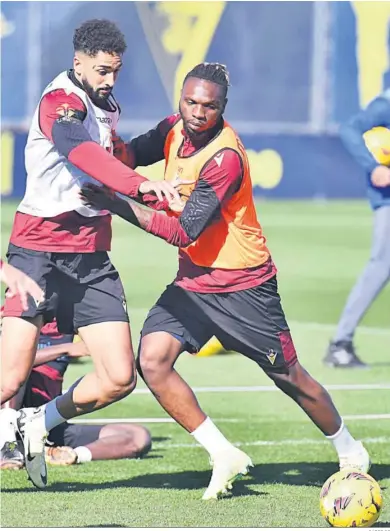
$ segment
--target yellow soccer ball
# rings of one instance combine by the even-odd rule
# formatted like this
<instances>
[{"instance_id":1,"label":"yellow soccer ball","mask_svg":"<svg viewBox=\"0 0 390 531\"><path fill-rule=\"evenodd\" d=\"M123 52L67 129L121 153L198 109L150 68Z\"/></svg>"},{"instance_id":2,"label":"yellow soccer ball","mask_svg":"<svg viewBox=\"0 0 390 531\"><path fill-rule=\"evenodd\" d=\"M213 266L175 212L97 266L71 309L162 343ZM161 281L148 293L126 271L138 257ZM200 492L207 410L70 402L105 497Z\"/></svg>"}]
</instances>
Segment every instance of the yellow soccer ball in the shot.
<instances>
[{"instance_id":1,"label":"yellow soccer ball","mask_svg":"<svg viewBox=\"0 0 390 531\"><path fill-rule=\"evenodd\" d=\"M377 520L380 514L383 501L380 487L376 481L369 475L353 469L343 469L327 479L322 488L320 495L320 510L322 515L329 524L333 527L371 527Z\"/></svg>"},{"instance_id":2,"label":"yellow soccer ball","mask_svg":"<svg viewBox=\"0 0 390 531\"><path fill-rule=\"evenodd\" d=\"M378 163L383 165L390 166L390 129L380 126L382 127L375 127L363 134L363 138L365 142L367 148L371 153L375 159Z\"/></svg>"}]
</instances>

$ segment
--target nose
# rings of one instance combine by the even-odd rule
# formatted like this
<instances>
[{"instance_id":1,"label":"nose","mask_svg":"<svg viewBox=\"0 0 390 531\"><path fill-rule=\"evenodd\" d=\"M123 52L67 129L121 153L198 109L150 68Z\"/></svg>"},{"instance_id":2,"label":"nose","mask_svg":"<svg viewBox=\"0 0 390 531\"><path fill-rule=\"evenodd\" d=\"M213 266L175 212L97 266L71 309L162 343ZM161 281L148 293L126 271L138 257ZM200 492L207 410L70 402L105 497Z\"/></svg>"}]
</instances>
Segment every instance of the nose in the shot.
<instances>
[{"instance_id":1,"label":"nose","mask_svg":"<svg viewBox=\"0 0 390 531\"><path fill-rule=\"evenodd\" d=\"M107 73L105 81L107 86L111 88L114 86L115 80L115 76L114 72Z\"/></svg>"},{"instance_id":2,"label":"nose","mask_svg":"<svg viewBox=\"0 0 390 531\"><path fill-rule=\"evenodd\" d=\"M205 118L205 113L203 107L200 105L195 105L193 108L192 114L195 119L200 120L204 120Z\"/></svg>"}]
</instances>

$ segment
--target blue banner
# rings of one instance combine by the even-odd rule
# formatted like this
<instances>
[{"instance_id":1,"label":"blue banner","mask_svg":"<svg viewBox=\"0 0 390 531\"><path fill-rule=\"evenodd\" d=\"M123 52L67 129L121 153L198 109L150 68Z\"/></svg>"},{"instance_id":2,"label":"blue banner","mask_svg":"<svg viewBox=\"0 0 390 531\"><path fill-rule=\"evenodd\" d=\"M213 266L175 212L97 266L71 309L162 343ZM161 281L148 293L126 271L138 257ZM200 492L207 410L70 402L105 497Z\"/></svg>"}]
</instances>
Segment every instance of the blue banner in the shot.
<instances>
[{"instance_id":1,"label":"blue banner","mask_svg":"<svg viewBox=\"0 0 390 531\"><path fill-rule=\"evenodd\" d=\"M89 18L108 18L116 23L125 34L128 48L115 92L126 120L156 120L176 109L181 85L186 72L200 61L217 61L228 65L231 73L232 86L229 107L229 118L244 121L305 123L308 119L311 79L310 75L313 8L312 2L213 2L20 2L2 3L2 15L6 29L2 35L3 92L2 119L7 123L25 120L34 109L27 108L26 89L34 90L37 104L41 91L58 73L71 67L73 56L72 40L74 29ZM27 56L33 61L34 65L27 65Z\"/></svg>"},{"instance_id":2,"label":"blue banner","mask_svg":"<svg viewBox=\"0 0 390 531\"><path fill-rule=\"evenodd\" d=\"M345 151L338 138L332 137L323 137L284 135L243 135L242 139L247 150L251 169L251 173L256 195L260 197L281 198L308 198L315 199L338 198L359 198L365 196L365 176ZM2 180L1 194L3 198L20 198L24 194L26 175L24 165L24 149L28 134L5 132L2 136ZM164 163L162 162L140 170L141 174L153 179L163 178Z\"/></svg>"},{"instance_id":3,"label":"blue banner","mask_svg":"<svg viewBox=\"0 0 390 531\"><path fill-rule=\"evenodd\" d=\"M364 177L345 152L336 137L338 125L356 112L390 84L389 55L389 33L390 3L369 1L346 2L228 2L224 1L98 2L3 2L1 6L1 72L2 76L1 115L8 158L2 161L3 172L2 195L19 197L24 190L23 147L25 136L14 131L26 131L43 89L58 73L71 67L73 58L72 38L74 30L88 18L107 18L116 22L125 35L128 47L115 92L122 109L119 133L126 137L143 132L177 109L181 85L185 74L196 64L203 61L218 61L228 65L231 79L226 117L238 131L250 151L254 166L254 178L259 180L259 194L275 197L361 197L364 193Z\"/></svg>"}]
</instances>

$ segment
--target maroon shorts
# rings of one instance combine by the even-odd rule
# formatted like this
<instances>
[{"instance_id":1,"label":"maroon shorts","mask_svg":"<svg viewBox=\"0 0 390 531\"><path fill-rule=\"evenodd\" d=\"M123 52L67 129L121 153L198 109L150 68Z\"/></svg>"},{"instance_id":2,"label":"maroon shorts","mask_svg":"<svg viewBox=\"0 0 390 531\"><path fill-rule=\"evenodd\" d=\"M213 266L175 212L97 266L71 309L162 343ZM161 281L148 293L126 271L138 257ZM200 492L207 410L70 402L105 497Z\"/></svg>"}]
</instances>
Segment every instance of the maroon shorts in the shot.
<instances>
[{"instance_id":1,"label":"maroon shorts","mask_svg":"<svg viewBox=\"0 0 390 531\"><path fill-rule=\"evenodd\" d=\"M289 370L297 361L296 352L285 317L278 292L276 276L256 287L230 293L202 293L187 291L173 284L169 285L147 316L141 333L142 337L154 332L163 331L171 334L182 342L184 351L195 353L213 336L217 337L226 349L238 352L253 360L267 373L287 374Z\"/></svg>"},{"instance_id":2,"label":"maroon shorts","mask_svg":"<svg viewBox=\"0 0 390 531\"><path fill-rule=\"evenodd\" d=\"M128 322L125 294L119 275L106 252L80 253L55 253L31 250L23 248L10 244L7 255L8 262L28 275L39 284L45 293L45 301L37 306L32 296L28 296L28 311L23 311L19 297L5 299L4 316L10 316L34 318L39 315L43 316L45 322L50 322L56 316L59 332L71 335L81 327L100 322L117 321Z\"/></svg>"}]
</instances>

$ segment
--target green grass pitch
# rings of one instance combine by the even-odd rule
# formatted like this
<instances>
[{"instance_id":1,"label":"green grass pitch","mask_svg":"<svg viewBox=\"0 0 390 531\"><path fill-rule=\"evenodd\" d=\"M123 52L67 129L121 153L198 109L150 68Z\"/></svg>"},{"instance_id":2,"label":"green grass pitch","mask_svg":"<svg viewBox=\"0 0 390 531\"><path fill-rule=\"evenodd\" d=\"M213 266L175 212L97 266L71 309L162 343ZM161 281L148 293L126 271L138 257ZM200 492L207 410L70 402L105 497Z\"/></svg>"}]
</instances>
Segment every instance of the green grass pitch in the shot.
<instances>
[{"instance_id":1,"label":"green grass pitch","mask_svg":"<svg viewBox=\"0 0 390 531\"><path fill-rule=\"evenodd\" d=\"M230 440L240 445L252 458L255 466L250 475L235 483L232 497L216 502L202 502L201 497L211 475L206 452L194 445L192 437L172 422L146 424L153 434L154 449L146 459L90 463L74 467L49 469L49 487L43 492L36 491L27 480L25 471L3 471L1 478L1 525L9 527L326 527L319 513L319 491L325 479L337 470L336 456L332 448L296 405L278 391L266 390L232 392L216 388L229 387L271 386L270 382L251 362L237 354L200 358L183 355L177 368L195 388L210 388L197 393L200 403ZM383 488L384 506L378 526L390 527L390 418L376 418L390 413L390 285L379 297L366 316L356 336L356 345L360 356L370 364L369 370L337 371L323 367L321 361L349 291L369 256L372 222L371 212L365 202L330 202L326 203L259 201L257 207L272 254L279 270L279 285L283 303L301 361L310 372L324 384L343 388L330 391L352 433L365 442L374 463L371 472ZM112 259L122 276L126 291L135 347L146 312L176 273L176 250L163 242L141 232L119 220L115 220ZM150 395L138 393L89 417L95 418L168 418ZM2 256L5 255L15 204L2 203ZM89 362L70 366L65 380L68 385L91 367ZM145 387L139 382L137 389Z\"/></svg>"}]
</instances>

